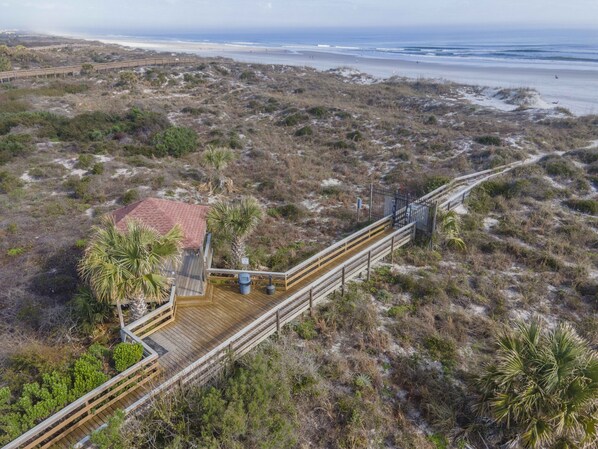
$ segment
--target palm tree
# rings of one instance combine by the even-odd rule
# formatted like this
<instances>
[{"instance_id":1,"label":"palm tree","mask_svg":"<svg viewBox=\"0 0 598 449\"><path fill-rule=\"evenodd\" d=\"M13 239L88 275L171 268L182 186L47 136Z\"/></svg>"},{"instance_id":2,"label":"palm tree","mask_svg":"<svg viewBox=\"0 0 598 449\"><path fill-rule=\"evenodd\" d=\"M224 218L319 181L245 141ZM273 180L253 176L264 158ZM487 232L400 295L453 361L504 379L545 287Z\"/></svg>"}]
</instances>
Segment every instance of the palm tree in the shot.
<instances>
[{"instance_id":1,"label":"palm tree","mask_svg":"<svg viewBox=\"0 0 598 449\"><path fill-rule=\"evenodd\" d=\"M498 352L493 356L495 361L480 379L479 384L482 396L478 408L482 415L491 417L494 422L506 426L512 447L539 448L584 448L597 447L598 401L598 355L589 346L569 325L564 324L548 332L543 332L539 323L534 320L528 324L518 323L515 333L500 336Z\"/></svg>"},{"instance_id":2,"label":"palm tree","mask_svg":"<svg viewBox=\"0 0 598 449\"><path fill-rule=\"evenodd\" d=\"M460 216L454 211L449 211L440 215L440 233L445 244L449 247L464 251L466 249L466 245L460 235Z\"/></svg>"},{"instance_id":3,"label":"palm tree","mask_svg":"<svg viewBox=\"0 0 598 449\"><path fill-rule=\"evenodd\" d=\"M231 248L235 265L239 268L242 264L242 260L246 254L246 241L248 237L257 226L263 216L263 212L257 200L252 197L245 197L235 202L220 202L212 206L207 216L207 220L208 228L216 235L231 242Z\"/></svg>"},{"instance_id":4,"label":"palm tree","mask_svg":"<svg viewBox=\"0 0 598 449\"><path fill-rule=\"evenodd\" d=\"M126 231L120 231L111 217L106 217L100 226L94 228L94 233L79 265L79 271L83 279L87 281L99 301L117 304L122 327L124 324L120 308L123 298L129 301L134 321L147 313L147 300L162 301L168 294L168 278L161 274L161 269L168 263L176 264L180 256L182 237L182 230L177 225L163 237L156 231L135 220L128 220Z\"/></svg>"},{"instance_id":5,"label":"palm tree","mask_svg":"<svg viewBox=\"0 0 598 449\"><path fill-rule=\"evenodd\" d=\"M234 154L229 148L215 147L208 146L203 155L203 160L204 164L210 167L215 173L215 180L217 183L217 189L222 190L225 184L233 182L222 174L230 162L234 160Z\"/></svg>"}]
</instances>

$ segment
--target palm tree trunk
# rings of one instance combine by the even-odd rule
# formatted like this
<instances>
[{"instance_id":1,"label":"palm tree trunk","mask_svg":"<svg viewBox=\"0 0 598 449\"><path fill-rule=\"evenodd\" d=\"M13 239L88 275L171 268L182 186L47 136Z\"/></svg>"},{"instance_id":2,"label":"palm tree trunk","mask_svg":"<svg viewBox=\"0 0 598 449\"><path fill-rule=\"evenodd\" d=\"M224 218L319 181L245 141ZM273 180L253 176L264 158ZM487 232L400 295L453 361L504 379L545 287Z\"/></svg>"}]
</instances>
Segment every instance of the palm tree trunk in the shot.
<instances>
[{"instance_id":1,"label":"palm tree trunk","mask_svg":"<svg viewBox=\"0 0 598 449\"><path fill-rule=\"evenodd\" d=\"M243 267L242 260L245 257L246 251L245 239L241 237L237 236L232 240L231 245L231 249L233 257L233 263L235 264L235 268L239 269Z\"/></svg>"},{"instance_id":2,"label":"palm tree trunk","mask_svg":"<svg viewBox=\"0 0 598 449\"><path fill-rule=\"evenodd\" d=\"M122 310L122 306L119 300L117 303L117 308L120 325L121 329L125 327L123 315Z\"/></svg>"},{"instance_id":3,"label":"palm tree trunk","mask_svg":"<svg viewBox=\"0 0 598 449\"><path fill-rule=\"evenodd\" d=\"M129 302L132 314L132 317L134 321L139 319L145 315L148 311L147 304L144 297L141 295L130 298Z\"/></svg>"}]
</instances>

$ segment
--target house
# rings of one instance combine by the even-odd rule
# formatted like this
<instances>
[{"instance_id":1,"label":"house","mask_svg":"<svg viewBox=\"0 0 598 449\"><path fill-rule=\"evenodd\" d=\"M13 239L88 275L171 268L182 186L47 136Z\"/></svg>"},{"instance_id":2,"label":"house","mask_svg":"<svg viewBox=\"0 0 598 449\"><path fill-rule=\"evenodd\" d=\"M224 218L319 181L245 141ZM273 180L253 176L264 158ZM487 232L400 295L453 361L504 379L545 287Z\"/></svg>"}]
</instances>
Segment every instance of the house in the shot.
<instances>
[{"instance_id":1,"label":"house","mask_svg":"<svg viewBox=\"0 0 598 449\"><path fill-rule=\"evenodd\" d=\"M200 296L205 293L206 273L206 244L210 242L206 235L206 218L209 208L208 206L191 204L170 200L154 198L145 199L128 205L112 212L117 228L122 230L126 229L126 221L134 219L154 229L163 235L170 231L175 225L179 225L183 233L183 252L180 264L176 267L165 267L166 274L175 278L177 297L191 297Z\"/></svg>"}]
</instances>

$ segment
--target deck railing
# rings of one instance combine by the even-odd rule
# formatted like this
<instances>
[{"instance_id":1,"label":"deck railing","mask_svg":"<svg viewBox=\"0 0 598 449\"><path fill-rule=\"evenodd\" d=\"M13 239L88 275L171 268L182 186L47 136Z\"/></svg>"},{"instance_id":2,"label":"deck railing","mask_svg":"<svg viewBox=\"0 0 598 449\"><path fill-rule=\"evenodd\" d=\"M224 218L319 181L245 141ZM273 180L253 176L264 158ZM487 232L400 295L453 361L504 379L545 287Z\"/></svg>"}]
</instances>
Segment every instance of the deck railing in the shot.
<instances>
[{"instance_id":1,"label":"deck railing","mask_svg":"<svg viewBox=\"0 0 598 449\"><path fill-rule=\"evenodd\" d=\"M169 300L164 304L136 321L121 329L121 338L122 342L137 343L143 345L143 356L142 360L54 414L7 445L2 449L17 449L48 448L71 431L119 400L132 391L146 384L159 373L158 354L141 339L174 320L176 309L176 300L175 287L173 286L170 293Z\"/></svg>"},{"instance_id":2,"label":"deck railing","mask_svg":"<svg viewBox=\"0 0 598 449\"><path fill-rule=\"evenodd\" d=\"M363 245L382 234L392 227L391 217L385 217L330 246L285 272L253 271L235 270L212 268L208 269L210 276L210 282L217 283L233 283L240 272L246 272L250 274L254 283L259 285L268 283L271 276L274 284L287 290L295 286L306 278L316 273L347 253Z\"/></svg>"},{"instance_id":3,"label":"deck railing","mask_svg":"<svg viewBox=\"0 0 598 449\"><path fill-rule=\"evenodd\" d=\"M176 313L176 287L172 285L168 301L151 312L145 315L138 320L131 323L122 330L126 329L129 333L134 334L139 338L142 339L166 325L174 321Z\"/></svg>"},{"instance_id":4,"label":"deck railing","mask_svg":"<svg viewBox=\"0 0 598 449\"><path fill-rule=\"evenodd\" d=\"M194 63L199 60L191 57L163 57L161 58L146 58L134 60L109 62L107 63L90 63L89 65L97 72L119 69L148 66L165 65L176 65L181 64ZM5 81L22 78L65 75L77 75L82 73L84 64L76 65L57 67L15 70L0 72L0 81Z\"/></svg>"},{"instance_id":5,"label":"deck railing","mask_svg":"<svg viewBox=\"0 0 598 449\"><path fill-rule=\"evenodd\" d=\"M160 384L127 408L126 412L131 413L158 395L189 382L204 383L220 370L226 361L241 356L331 293L340 288L344 294L347 282L363 274L369 281L372 265L415 238L416 223L412 223L390 233L371 246L362 250L326 274L314 280L216 347L186 368ZM122 398L133 390L147 383L159 373L158 354L141 339L174 320L176 313L176 290L173 286L168 302L121 330L122 341L139 343L143 345L144 357L141 361L62 409L7 445L3 449L20 449L47 448L72 430ZM293 285L313 274L347 252L360 246L389 230L392 224L392 217L386 217L344 239L312 257L285 273L277 273L285 276L285 285ZM473 188L491 177L504 173L524 163L518 162L512 164L458 178L427 195L424 199L439 203L439 207L449 210L455 205L460 203ZM209 270L221 274L237 274L236 270ZM465 186L454 195L452 191L461 186ZM257 272L266 275L272 274L267 272Z\"/></svg>"},{"instance_id":6,"label":"deck railing","mask_svg":"<svg viewBox=\"0 0 598 449\"><path fill-rule=\"evenodd\" d=\"M123 329L121 336L124 341L138 343L143 346L143 359L129 368L60 410L19 437L6 445L3 449L29 449L38 448L43 449L52 447L55 443L73 430L121 399L132 391L144 385L159 373L158 354L138 337L127 329Z\"/></svg>"},{"instance_id":7,"label":"deck railing","mask_svg":"<svg viewBox=\"0 0 598 449\"><path fill-rule=\"evenodd\" d=\"M225 361L239 357L247 352L301 314L311 308L334 290L342 289L343 293L347 283L359 275L363 275L369 278L373 264L385 257L395 250L411 241L415 234L415 223L410 224L399 229L382 239L371 247L363 250L321 277L315 280L292 295L281 303L223 342L192 364L169 379L127 408L125 412L130 413L140 408L150 400L160 394L192 381L201 384L208 380L223 367Z\"/></svg>"}]
</instances>

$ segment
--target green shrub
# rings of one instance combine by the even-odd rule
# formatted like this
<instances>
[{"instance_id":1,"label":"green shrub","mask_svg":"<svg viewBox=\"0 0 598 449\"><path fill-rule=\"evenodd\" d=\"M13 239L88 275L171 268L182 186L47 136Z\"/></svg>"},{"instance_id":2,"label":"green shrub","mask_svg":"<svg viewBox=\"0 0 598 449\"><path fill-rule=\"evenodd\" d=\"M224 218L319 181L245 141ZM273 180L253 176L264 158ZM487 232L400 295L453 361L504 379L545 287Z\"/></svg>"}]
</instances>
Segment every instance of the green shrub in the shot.
<instances>
[{"instance_id":1,"label":"green shrub","mask_svg":"<svg viewBox=\"0 0 598 449\"><path fill-rule=\"evenodd\" d=\"M279 122L279 125L288 127L295 126L302 122L306 121L308 117L304 114L300 113L296 112L298 113L293 113L288 115L283 119Z\"/></svg>"},{"instance_id":2,"label":"green shrub","mask_svg":"<svg viewBox=\"0 0 598 449\"><path fill-rule=\"evenodd\" d=\"M113 359L115 368L118 372L122 372L140 361L143 356L143 346L138 343L133 344L129 343L119 343L115 348L113 352Z\"/></svg>"},{"instance_id":3,"label":"green shrub","mask_svg":"<svg viewBox=\"0 0 598 449\"><path fill-rule=\"evenodd\" d=\"M327 108L323 106L316 106L308 109L307 111L309 114L314 116L318 118L324 118L328 116L329 112L328 108Z\"/></svg>"},{"instance_id":4,"label":"green shrub","mask_svg":"<svg viewBox=\"0 0 598 449\"><path fill-rule=\"evenodd\" d=\"M414 310L414 306L412 305L402 304L404 305L397 305L393 306L388 310L387 315L394 318L399 318L406 315Z\"/></svg>"},{"instance_id":5,"label":"green shrub","mask_svg":"<svg viewBox=\"0 0 598 449\"><path fill-rule=\"evenodd\" d=\"M452 369L456 364L457 351L454 341L447 338L443 338L435 335L430 335L424 341L424 346L428 351L432 359L439 361L448 369Z\"/></svg>"},{"instance_id":6,"label":"green shrub","mask_svg":"<svg viewBox=\"0 0 598 449\"><path fill-rule=\"evenodd\" d=\"M8 249L7 254L9 256L13 257L18 256L24 254L25 250L24 248L20 247L14 247L16 248L12 248Z\"/></svg>"},{"instance_id":7,"label":"green shrub","mask_svg":"<svg viewBox=\"0 0 598 449\"><path fill-rule=\"evenodd\" d=\"M63 184L66 189L71 191L72 197L78 199L82 200L87 203L92 202L95 198L95 194L94 190L90 187L91 178L87 176L80 178L76 176L72 176Z\"/></svg>"},{"instance_id":8,"label":"green shrub","mask_svg":"<svg viewBox=\"0 0 598 449\"><path fill-rule=\"evenodd\" d=\"M31 136L24 134L17 134L13 135L10 135L0 138L0 165L5 164L15 158L25 156L29 154L33 151L33 148Z\"/></svg>"},{"instance_id":9,"label":"green shrub","mask_svg":"<svg viewBox=\"0 0 598 449\"><path fill-rule=\"evenodd\" d=\"M100 175L104 173L105 168L103 163L99 162L96 162L91 168L90 173L96 175Z\"/></svg>"},{"instance_id":10,"label":"green shrub","mask_svg":"<svg viewBox=\"0 0 598 449\"><path fill-rule=\"evenodd\" d=\"M139 192L135 189L131 189L129 190L128 190L123 194L121 198L121 202L126 205L130 204L138 200L139 198Z\"/></svg>"},{"instance_id":11,"label":"green shrub","mask_svg":"<svg viewBox=\"0 0 598 449\"><path fill-rule=\"evenodd\" d=\"M106 427L93 432L90 438L91 443L98 449L128 449L129 447L124 440L121 434L121 428L125 421L125 415L122 410L118 410L109 420Z\"/></svg>"},{"instance_id":12,"label":"green shrub","mask_svg":"<svg viewBox=\"0 0 598 449\"><path fill-rule=\"evenodd\" d=\"M91 290L87 288L83 288L74 296L70 303L73 312L83 331L90 334L96 326L103 323L111 316L112 308L108 303L97 301Z\"/></svg>"},{"instance_id":13,"label":"green shrub","mask_svg":"<svg viewBox=\"0 0 598 449\"><path fill-rule=\"evenodd\" d=\"M0 171L0 194L7 194L17 190L18 188L22 187L23 184L20 179L11 173L7 171Z\"/></svg>"},{"instance_id":14,"label":"green shrub","mask_svg":"<svg viewBox=\"0 0 598 449\"><path fill-rule=\"evenodd\" d=\"M363 136L361 132L357 130L347 133L346 137L351 141L356 142L361 141L363 140Z\"/></svg>"},{"instance_id":15,"label":"green shrub","mask_svg":"<svg viewBox=\"0 0 598 449\"><path fill-rule=\"evenodd\" d=\"M295 132L295 136L300 137L306 136L310 136L314 134L312 127L308 125L305 126L300 128Z\"/></svg>"},{"instance_id":16,"label":"green shrub","mask_svg":"<svg viewBox=\"0 0 598 449\"><path fill-rule=\"evenodd\" d=\"M577 168L572 162L561 157L552 157L550 156L543 159L540 164L543 166L545 170L548 175L558 177L570 179L575 177L579 172Z\"/></svg>"},{"instance_id":17,"label":"green shrub","mask_svg":"<svg viewBox=\"0 0 598 449\"><path fill-rule=\"evenodd\" d=\"M275 208L274 207L275 215L280 216L288 220L293 221L297 221L305 216L305 210L299 206L292 204L286 204Z\"/></svg>"},{"instance_id":18,"label":"green shrub","mask_svg":"<svg viewBox=\"0 0 598 449\"><path fill-rule=\"evenodd\" d=\"M318 337L318 333L315 327L315 323L313 319L306 319L295 325L295 330L300 337L305 340L312 340Z\"/></svg>"},{"instance_id":19,"label":"green shrub","mask_svg":"<svg viewBox=\"0 0 598 449\"><path fill-rule=\"evenodd\" d=\"M198 145L198 140L196 132L190 128L180 127L171 127L163 131L156 134L152 140L152 142L156 150L156 155L161 156L167 156L180 157L191 152L196 150Z\"/></svg>"},{"instance_id":20,"label":"green shrub","mask_svg":"<svg viewBox=\"0 0 598 449\"><path fill-rule=\"evenodd\" d=\"M427 176L424 189L426 194L450 182L451 178L446 176L438 175L433 176Z\"/></svg>"},{"instance_id":21,"label":"green shrub","mask_svg":"<svg viewBox=\"0 0 598 449\"><path fill-rule=\"evenodd\" d=\"M85 169L89 169L92 165L94 161L94 159L93 155L89 154L80 154L78 158L76 165L76 168Z\"/></svg>"},{"instance_id":22,"label":"green shrub","mask_svg":"<svg viewBox=\"0 0 598 449\"><path fill-rule=\"evenodd\" d=\"M502 143L500 138L496 136L488 135L477 137L473 140L477 143L487 146L500 146Z\"/></svg>"},{"instance_id":23,"label":"green shrub","mask_svg":"<svg viewBox=\"0 0 598 449\"><path fill-rule=\"evenodd\" d=\"M598 201L591 199L571 199L564 202L568 207L572 209L586 214L593 215L598 215Z\"/></svg>"},{"instance_id":24,"label":"green shrub","mask_svg":"<svg viewBox=\"0 0 598 449\"><path fill-rule=\"evenodd\" d=\"M0 389L0 444L5 444L31 428L41 421L57 411L108 380L109 376L102 371L104 361L88 352L79 357L66 372L54 371L42 374L40 381L24 384L20 396L13 399L10 389L6 387Z\"/></svg>"}]
</instances>

